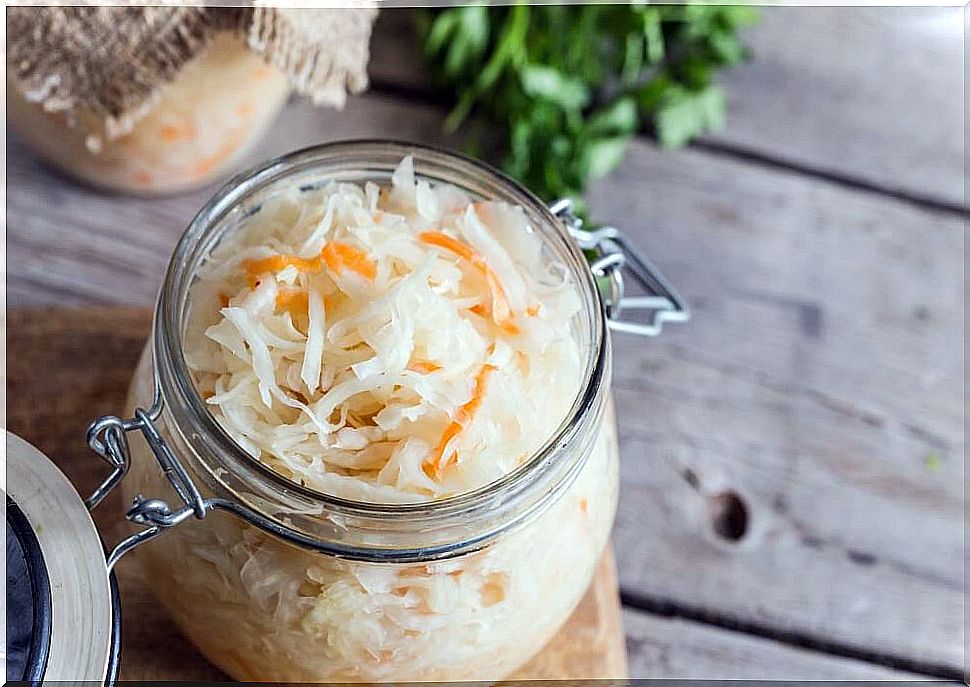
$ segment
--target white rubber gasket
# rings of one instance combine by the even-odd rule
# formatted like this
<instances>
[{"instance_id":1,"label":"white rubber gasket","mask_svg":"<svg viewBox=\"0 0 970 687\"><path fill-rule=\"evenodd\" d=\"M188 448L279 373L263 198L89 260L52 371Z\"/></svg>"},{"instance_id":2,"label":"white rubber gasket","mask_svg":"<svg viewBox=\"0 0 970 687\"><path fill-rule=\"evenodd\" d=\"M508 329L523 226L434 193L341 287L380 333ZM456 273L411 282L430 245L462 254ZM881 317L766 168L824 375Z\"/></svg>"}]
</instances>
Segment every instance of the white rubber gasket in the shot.
<instances>
[{"instance_id":1,"label":"white rubber gasket","mask_svg":"<svg viewBox=\"0 0 970 687\"><path fill-rule=\"evenodd\" d=\"M112 635L112 597L102 543L95 526L80 496L67 478L44 454L16 435L6 432L6 449L7 493L27 518L39 542L49 576L52 600L51 637L44 682L69 681L87 681L103 683L107 674Z\"/></svg>"}]
</instances>

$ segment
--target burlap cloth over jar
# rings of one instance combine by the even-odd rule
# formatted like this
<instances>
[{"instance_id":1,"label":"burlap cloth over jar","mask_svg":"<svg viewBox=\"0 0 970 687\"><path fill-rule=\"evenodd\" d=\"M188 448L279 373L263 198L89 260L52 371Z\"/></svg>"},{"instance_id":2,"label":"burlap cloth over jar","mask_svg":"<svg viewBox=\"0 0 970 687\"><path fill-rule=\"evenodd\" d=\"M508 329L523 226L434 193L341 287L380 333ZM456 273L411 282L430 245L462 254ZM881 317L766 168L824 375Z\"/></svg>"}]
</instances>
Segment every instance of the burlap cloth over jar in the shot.
<instances>
[{"instance_id":1,"label":"burlap cloth over jar","mask_svg":"<svg viewBox=\"0 0 970 687\"><path fill-rule=\"evenodd\" d=\"M8 7L7 17L8 118L15 131L44 158L84 181L113 189L150 194L194 188L230 171L270 125L292 90L319 105L341 108L348 94L366 89L370 31L377 12L372 2L352 2L341 8L279 8L262 5L220 8L168 4L163 6L60 6Z\"/></svg>"}]
</instances>

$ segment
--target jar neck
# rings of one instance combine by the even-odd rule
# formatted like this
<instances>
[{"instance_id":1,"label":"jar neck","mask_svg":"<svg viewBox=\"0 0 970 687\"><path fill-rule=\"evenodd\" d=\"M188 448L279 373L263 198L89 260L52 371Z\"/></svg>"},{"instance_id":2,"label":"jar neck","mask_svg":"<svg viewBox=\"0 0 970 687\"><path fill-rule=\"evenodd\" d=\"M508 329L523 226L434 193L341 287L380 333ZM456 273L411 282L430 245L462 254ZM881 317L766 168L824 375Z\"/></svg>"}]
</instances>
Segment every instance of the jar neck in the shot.
<instances>
[{"instance_id":1,"label":"jar neck","mask_svg":"<svg viewBox=\"0 0 970 687\"><path fill-rule=\"evenodd\" d=\"M599 294L581 251L569 237L563 226L536 197L506 176L472 159L431 148L387 141L362 141L322 145L278 158L232 179L208 202L190 224L174 252L156 307L153 340L156 381L164 406L163 421L193 471L215 496L244 504L296 536L300 544L345 557L370 560L431 560L465 553L483 547L497 535L541 512L575 477L589 453L603 412L611 363L609 342ZM532 226L574 279L582 304L577 326L581 350L586 354L581 385L567 416L543 446L519 467L491 484L461 495L428 502L401 504L363 503L316 492L284 478L237 446L208 411L197 391L182 352L182 339L196 270L221 238L247 220L270 198L291 188L313 189L331 181L386 182L402 157L413 155L415 176L436 183L450 183L477 197L500 200L522 207Z\"/></svg>"}]
</instances>

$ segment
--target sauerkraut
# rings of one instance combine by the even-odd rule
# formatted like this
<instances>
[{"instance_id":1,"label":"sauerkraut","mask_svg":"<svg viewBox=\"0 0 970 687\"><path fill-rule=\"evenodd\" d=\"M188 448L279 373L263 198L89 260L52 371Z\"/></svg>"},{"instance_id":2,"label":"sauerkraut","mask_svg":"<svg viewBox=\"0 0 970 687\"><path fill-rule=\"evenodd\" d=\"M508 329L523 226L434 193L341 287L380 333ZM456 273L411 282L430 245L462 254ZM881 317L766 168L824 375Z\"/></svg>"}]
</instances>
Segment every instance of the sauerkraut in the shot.
<instances>
[{"instance_id":1,"label":"sauerkraut","mask_svg":"<svg viewBox=\"0 0 970 687\"><path fill-rule=\"evenodd\" d=\"M497 201L474 202L458 188L415 180L412 160L406 157L394 173L390 187L334 182L314 192L295 190L271 201L213 251L195 283L185 354L199 388L216 419L241 447L281 474L315 490L356 500L386 502L430 500L467 492L490 483L523 463L557 430L579 392L583 361L571 324L581 304L563 266L547 260L523 210Z\"/></svg>"},{"instance_id":2,"label":"sauerkraut","mask_svg":"<svg viewBox=\"0 0 970 687\"><path fill-rule=\"evenodd\" d=\"M211 413L239 446L280 475L318 491L366 503L432 502L485 486L527 460L561 427L580 389L586 362L575 324L580 302L575 281L516 206L471 198L457 188L415 178L411 159L404 159L388 185L336 183L284 193L262 203L221 239L196 274L183 338L186 360ZM176 622L207 657L236 680L287 682L494 681L510 676L552 637L582 597L609 536L618 497L618 459L612 407L610 403L571 451L585 459L570 483L519 523L478 550L448 560L402 564L344 560L291 545L239 518L219 512L180 525L138 551L145 575ZM127 496L166 494L166 481L143 442L132 442L132 474L121 484ZM152 401L153 361L147 348L132 384L129 405L145 407ZM184 432L166 411L156 424L177 455L191 456ZM190 473L218 494L219 487L190 462ZM480 525L470 518L460 523L470 537ZM380 543L381 532L367 531L370 544Z\"/></svg>"}]
</instances>

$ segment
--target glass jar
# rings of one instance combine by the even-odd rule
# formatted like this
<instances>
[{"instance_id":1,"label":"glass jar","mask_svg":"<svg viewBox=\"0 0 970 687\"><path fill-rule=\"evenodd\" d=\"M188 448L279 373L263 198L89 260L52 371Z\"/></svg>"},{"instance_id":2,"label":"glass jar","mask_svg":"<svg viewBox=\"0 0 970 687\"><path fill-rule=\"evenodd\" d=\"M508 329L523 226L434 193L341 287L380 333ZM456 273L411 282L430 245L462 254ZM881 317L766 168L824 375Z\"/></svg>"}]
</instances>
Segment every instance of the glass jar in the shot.
<instances>
[{"instance_id":1,"label":"glass jar","mask_svg":"<svg viewBox=\"0 0 970 687\"><path fill-rule=\"evenodd\" d=\"M8 117L11 126L38 155L69 174L98 187L148 195L170 193L199 187L229 172L253 146L285 105L290 89L287 77L248 49L241 40L228 32L216 33L206 51L185 66L172 81L161 86L159 95L149 112L135 123L131 131L116 138L109 136L102 116L87 110L73 113L74 121L69 122L65 113L44 111L41 105L28 101L8 82Z\"/></svg>"},{"instance_id":2,"label":"glass jar","mask_svg":"<svg viewBox=\"0 0 970 687\"><path fill-rule=\"evenodd\" d=\"M610 391L611 348L607 315L616 316L622 292L617 234L600 230L583 241L598 258L591 268L565 222L518 184L478 162L450 153L402 143L366 141L324 145L282 157L231 181L196 215L176 249L158 299L152 335L133 380L129 398L130 421L103 417L90 429L89 444L115 465L115 472L90 502L95 503L131 469L121 488L133 504L128 518L148 527L119 544L108 561L112 566L125 551L171 528L167 536L139 550L145 576L182 630L212 662L238 681L341 682L500 680L526 662L557 632L583 595L607 541L616 510L618 487L618 450ZM499 480L472 492L431 502L404 504L362 503L317 492L282 478L237 446L204 407L182 354L181 340L192 304L191 286L200 263L220 240L255 214L267 200L290 189L311 190L332 180L386 183L403 156L412 154L416 178L457 185L476 199L497 199L523 207L546 255L566 268L582 305L572 327L585 357L581 384L566 418L534 456ZM653 297L654 322L687 315L675 293ZM170 482L181 505L174 508L152 496L163 496ZM140 430L147 441L127 442L125 431Z\"/></svg>"}]
</instances>

